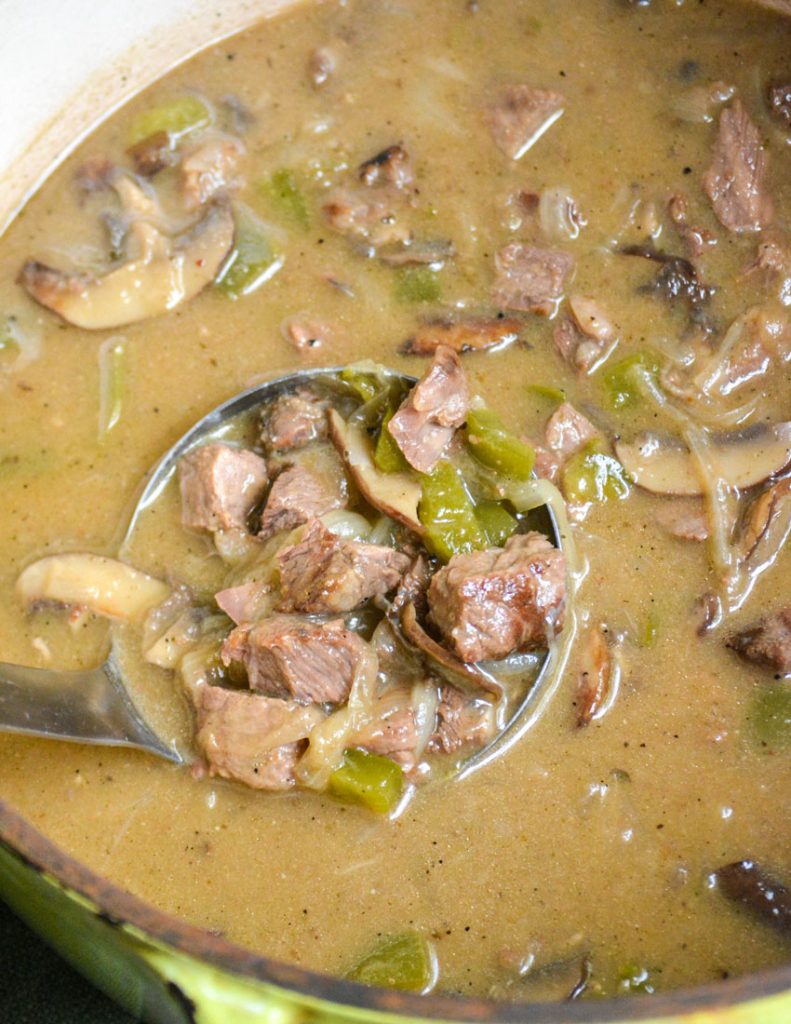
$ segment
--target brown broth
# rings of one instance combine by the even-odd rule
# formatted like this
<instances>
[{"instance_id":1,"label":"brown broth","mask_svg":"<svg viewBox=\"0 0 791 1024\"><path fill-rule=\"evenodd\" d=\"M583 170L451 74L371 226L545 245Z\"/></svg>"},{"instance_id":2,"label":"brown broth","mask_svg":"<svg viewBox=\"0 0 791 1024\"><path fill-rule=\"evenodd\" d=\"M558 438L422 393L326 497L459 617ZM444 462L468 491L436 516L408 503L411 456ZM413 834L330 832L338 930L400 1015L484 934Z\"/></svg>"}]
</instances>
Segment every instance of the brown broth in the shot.
<instances>
[{"instance_id":1,"label":"brown broth","mask_svg":"<svg viewBox=\"0 0 791 1024\"><path fill-rule=\"evenodd\" d=\"M369 356L411 373L423 362L396 354L423 311L393 298L393 270L359 257L320 218L321 173L337 178L391 142L403 139L416 164L426 232L455 241L459 255L440 275L443 301L486 302L496 250L512 238L504 201L515 189L568 185L589 222L569 248L578 259L574 289L598 297L618 325L622 354L680 336L680 316L636 290L651 268L609 251L623 233L631 203L686 192L694 220L717 232L719 245L705 260L705 278L719 287L711 309L721 333L735 315L769 299L768 286L740 273L755 254L755 236L733 236L716 223L700 186L717 126L679 122L671 112L692 84L730 81L768 137L771 186L781 221L791 219L791 150L765 119L761 89L768 75L789 71L790 23L738 3L656 4L646 11L613 0L482 2L474 13L459 0L354 1L302 7L196 56L110 118L35 195L3 238L0 250L0 309L41 340L39 357L0 380L0 657L7 661L66 666L96 662L108 643L106 626L92 621L74 635L55 612L26 617L12 590L19 569L41 554L81 549L114 553L139 481L160 453L212 406L259 379L299 366L333 365ZM789 755L757 748L744 718L766 675L737 661L717 636L697 638L691 607L712 582L704 546L671 539L654 522L655 498L635 490L628 500L595 507L575 536L588 570L579 595L580 613L640 636L649 617L658 624L655 646L633 647L624 684L612 711L585 730L573 728L576 653L545 716L515 749L463 782L427 786L394 822L310 793L268 796L129 754L0 736L0 793L56 842L117 883L164 908L269 955L328 972L342 972L383 935L415 928L434 938L444 991L515 999L559 995L552 978L518 980L511 964L537 949L539 963L591 955L601 989L613 992L624 964L644 965L660 990L776 965L789 957L781 939L728 906L707 881L717 866L749 855L791 878ZM266 220L278 223L254 184L282 166L298 171L313 211L308 230L281 224L284 269L238 303L211 289L165 318L97 334L67 326L29 301L14 280L29 255L56 260L72 245L100 246L102 237L81 208L72 174L90 155L120 155L133 114L186 88L214 99L233 92L257 115L248 135L244 200ZM527 331L531 345L464 359L472 385L514 428L536 437L550 408L527 385L562 385L575 403L602 403L601 378L576 379L555 355L548 321L534 316ZM520 162L510 163L493 145L479 112L499 86L520 81L561 89L568 111ZM133 550L136 565L157 574L181 565L187 548L198 576L208 547L176 537L176 502L168 501L146 520ZM121 421L104 441L98 442L98 345L114 333L126 338L127 361ZM186 736L190 719L168 673L149 668L138 681L140 703L168 735ZM787 597L791 552L787 545L733 622L747 622ZM279 333L283 318L304 312L335 326L331 341L306 355L298 354ZM304 71L309 52L330 40L341 52L338 72L322 91L313 90ZM788 371L756 386L767 422L789 417ZM643 407L604 417L615 432L652 424ZM327 273L352 285L353 300L324 282ZM659 243L679 247L671 231Z\"/></svg>"}]
</instances>

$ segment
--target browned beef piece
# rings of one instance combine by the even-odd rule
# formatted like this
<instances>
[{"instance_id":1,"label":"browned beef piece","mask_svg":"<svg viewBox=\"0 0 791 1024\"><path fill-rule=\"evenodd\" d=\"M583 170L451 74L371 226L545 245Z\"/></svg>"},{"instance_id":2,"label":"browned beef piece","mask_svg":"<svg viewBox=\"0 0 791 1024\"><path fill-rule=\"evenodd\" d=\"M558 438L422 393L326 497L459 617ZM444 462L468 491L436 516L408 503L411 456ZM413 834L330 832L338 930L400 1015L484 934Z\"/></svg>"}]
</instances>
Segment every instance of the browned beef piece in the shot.
<instances>
[{"instance_id":1,"label":"browned beef piece","mask_svg":"<svg viewBox=\"0 0 791 1024\"><path fill-rule=\"evenodd\" d=\"M223 138L204 142L182 158L180 170L180 186L185 205L190 209L196 209L214 197L234 187L239 183L234 177L244 149L240 141L231 137Z\"/></svg>"},{"instance_id":2,"label":"browned beef piece","mask_svg":"<svg viewBox=\"0 0 791 1024\"><path fill-rule=\"evenodd\" d=\"M418 472L429 473L443 456L457 428L465 422L470 400L468 384L458 356L453 350L441 345L436 350L432 364L424 376L409 393L400 407L389 421L388 429L407 460Z\"/></svg>"},{"instance_id":3,"label":"browned beef piece","mask_svg":"<svg viewBox=\"0 0 791 1024\"><path fill-rule=\"evenodd\" d=\"M573 266L573 256L561 250L539 248L518 242L513 242L501 249L496 256L496 277L492 295L495 304L504 308L534 312L543 315L549 315L562 298L566 280Z\"/></svg>"},{"instance_id":4,"label":"browned beef piece","mask_svg":"<svg viewBox=\"0 0 791 1024\"><path fill-rule=\"evenodd\" d=\"M261 518L259 538L265 539L280 531L291 530L334 509L344 507L346 502L342 491L325 476L319 476L299 464L283 470L276 478L270 490Z\"/></svg>"},{"instance_id":5,"label":"browned beef piece","mask_svg":"<svg viewBox=\"0 0 791 1024\"><path fill-rule=\"evenodd\" d=\"M767 668L781 675L791 674L791 605L780 611L762 618L756 625L741 632L731 635L726 641L726 645L745 659Z\"/></svg>"},{"instance_id":6,"label":"browned beef piece","mask_svg":"<svg viewBox=\"0 0 791 1024\"><path fill-rule=\"evenodd\" d=\"M791 77L786 81L772 81L767 88L767 101L770 114L781 126L791 130Z\"/></svg>"},{"instance_id":7,"label":"browned beef piece","mask_svg":"<svg viewBox=\"0 0 791 1024\"><path fill-rule=\"evenodd\" d=\"M223 644L222 657L224 664L241 663L246 670L250 687L269 696L315 703L340 703L347 700L357 663L367 652L367 645L354 633L346 629L341 620L320 624L296 616L274 615L252 626L240 626L234 629Z\"/></svg>"},{"instance_id":8,"label":"browned beef piece","mask_svg":"<svg viewBox=\"0 0 791 1024\"><path fill-rule=\"evenodd\" d=\"M322 718L320 709L307 708L295 702L269 698L244 691L235 691L213 686L203 686L196 693L196 744L208 764L211 775L239 781L253 788L265 790L287 790L295 784L295 765L306 744L309 729Z\"/></svg>"},{"instance_id":9,"label":"browned beef piece","mask_svg":"<svg viewBox=\"0 0 791 1024\"><path fill-rule=\"evenodd\" d=\"M400 188L404 188L414 183L414 173L408 153L400 143L390 146L363 163L359 169L359 177L361 182L367 186L390 185Z\"/></svg>"},{"instance_id":10,"label":"browned beef piece","mask_svg":"<svg viewBox=\"0 0 791 1024\"><path fill-rule=\"evenodd\" d=\"M323 205L323 211L330 225L341 234L370 243L374 247L390 243L403 242L410 237L410 231L397 221L403 205L403 193L391 186L383 186L375 189L364 186L355 188L338 187L332 191Z\"/></svg>"},{"instance_id":11,"label":"browned beef piece","mask_svg":"<svg viewBox=\"0 0 791 1024\"><path fill-rule=\"evenodd\" d=\"M766 176L768 162L759 132L742 103L737 98L730 107L723 109L720 117L718 137L714 148L712 165L704 176L703 184L718 219L727 228L736 232L760 231L773 221L773 203L767 191Z\"/></svg>"},{"instance_id":12,"label":"browned beef piece","mask_svg":"<svg viewBox=\"0 0 791 1024\"><path fill-rule=\"evenodd\" d=\"M319 398L307 389L301 389L293 393L282 395L268 406L261 418L260 442L268 453L282 453L299 449L314 441L327 438L327 402Z\"/></svg>"},{"instance_id":13,"label":"browned beef piece","mask_svg":"<svg viewBox=\"0 0 791 1024\"><path fill-rule=\"evenodd\" d=\"M590 441L602 436L596 427L570 403L565 402L550 416L545 428L545 439L547 447L563 462L582 448Z\"/></svg>"},{"instance_id":14,"label":"browned beef piece","mask_svg":"<svg viewBox=\"0 0 791 1024\"><path fill-rule=\"evenodd\" d=\"M565 607L565 558L542 534L532 532L510 537L505 547L454 555L446 566L437 572L431 582L428 596L432 619L446 641L464 662L503 658L515 650L545 648L562 627Z\"/></svg>"},{"instance_id":15,"label":"browned beef piece","mask_svg":"<svg viewBox=\"0 0 791 1024\"><path fill-rule=\"evenodd\" d=\"M563 95L555 91L531 87L526 85L516 85L507 89L496 103L486 111L486 122L498 147L508 156L515 160L519 159L562 114L565 101Z\"/></svg>"},{"instance_id":16,"label":"browned beef piece","mask_svg":"<svg viewBox=\"0 0 791 1024\"><path fill-rule=\"evenodd\" d=\"M778 233L775 237L767 238L758 245L755 260L744 270L746 275L758 274L769 282L776 281L778 285L777 295L782 305L791 306L791 238Z\"/></svg>"},{"instance_id":17,"label":"browned beef piece","mask_svg":"<svg viewBox=\"0 0 791 1024\"><path fill-rule=\"evenodd\" d=\"M169 134L165 131L160 131L138 142L127 149L127 154L131 159L136 173L144 177L151 177L167 167L174 166L180 158L172 143Z\"/></svg>"},{"instance_id":18,"label":"browned beef piece","mask_svg":"<svg viewBox=\"0 0 791 1024\"><path fill-rule=\"evenodd\" d=\"M553 334L554 343L565 362L574 369L587 373L594 369L610 348L616 339L616 330L598 303L593 299L580 295L573 295L569 301L570 316L559 322Z\"/></svg>"},{"instance_id":19,"label":"browned beef piece","mask_svg":"<svg viewBox=\"0 0 791 1024\"><path fill-rule=\"evenodd\" d=\"M451 755L464 747L483 746L493 737L496 729L494 706L488 701L471 697L449 684L443 684L440 690L440 699L437 710L437 727L429 743L429 749Z\"/></svg>"},{"instance_id":20,"label":"browned beef piece","mask_svg":"<svg viewBox=\"0 0 791 1024\"><path fill-rule=\"evenodd\" d=\"M505 344L517 338L523 326L522 322L516 319L503 316L497 317L473 317L456 321L448 320L433 320L420 326L414 335L406 341L402 347L403 353L423 356L434 355L438 348L442 346L450 348L460 354L472 351L481 351Z\"/></svg>"},{"instance_id":21,"label":"browned beef piece","mask_svg":"<svg viewBox=\"0 0 791 1024\"><path fill-rule=\"evenodd\" d=\"M265 462L253 452L220 443L210 443L194 449L183 456L179 463L179 472L182 508L182 522L185 527L215 531L235 528L246 529L249 515L262 496L268 477Z\"/></svg>"},{"instance_id":22,"label":"browned beef piece","mask_svg":"<svg viewBox=\"0 0 791 1024\"><path fill-rule=\"evenodd\" d=\"M655 517L658 523L671 535L680 539L701 542L705 541L708 537L710 532L708 516L705 508L701 500L697 499L672 498L658 507Z\"/></svg>"},{"instance_id":23,"label":"browned beef piece","mask_svg":"<svg viewBox=\"0 0 791 1024\"><path fill-rule=\"evenodd\" d=\"M370 598L382 596L395 588L410 564L410 558L390 547L344 540L330 531L318 520L312 521L300 543L289 546L278 555L282 597L279 607L280 611L319 614L347 612L357 608Z\"/></svg>"}]
</instances>

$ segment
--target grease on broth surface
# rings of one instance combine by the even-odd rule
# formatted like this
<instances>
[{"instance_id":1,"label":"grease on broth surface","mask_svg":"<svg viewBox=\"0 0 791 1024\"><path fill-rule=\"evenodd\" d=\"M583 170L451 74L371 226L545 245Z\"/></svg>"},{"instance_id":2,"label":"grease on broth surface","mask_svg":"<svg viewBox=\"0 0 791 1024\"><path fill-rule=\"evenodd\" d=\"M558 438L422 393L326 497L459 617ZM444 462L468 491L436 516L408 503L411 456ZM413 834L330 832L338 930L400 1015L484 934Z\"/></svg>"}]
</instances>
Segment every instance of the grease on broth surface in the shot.
<instances>
[{"instance_id":1,"label":"grease on broth surface","mask_svg":"<svg viewBox=\"0 0 791 1024\"><path fill-rule=\"evenodd\" d=\"M519 190L569 189L588 223L564 246L577 257L573 291L598 298L618 328L619 356L678 343L686 315L640 290L656 268L614 250L649 235L669 193L687 194L693 219L719 238L703 262L717 338L746 308L778 301L765 281L742 273L755 254L756 236L731 234L716 222L700 185L716 134L716 122L678 120L694 89L720 80L733 85L766 137L778 224L791 219L791 147L763 111L766 79L791 72L788 23L735 3L635 6L602 0L579 3L372 3L304 7L199 54L114 115L50 179L5 234L0 253L0 308L41 349L35 359L5 371L0 398L0 479L3 485L0 539L0 656L7 661L70 666L98 662L107 644L106 626L89 619L74 633L55 612L26 616L12 593L16 575L31 559L65 549L114 553L136 488L148 467L190 424L229 395L263 378L301 366L338 365L366 356L418 375L426 361L397 354L427 308L398 271L358 254L326 224L320 208L327 189L384 147L402 140L414 162L419 191L414 221L428 237L452 239L458 253L431 280L443 304L486 305L497 249L531 233L506 200ZM64 848L137 895L271 956L342 974L383 936L415 929L435 943L442 990L508 999L557 998L572 989L582 957L591 957L595 992L628 991L643 969L657 991L751 971L788 960L788 944L723 901L710 879L720 865L749 856L789 877L789 752L756 744L747 716L767 673L736 660L717 635L697 636L693 601L716 583L702 545L672 539L655 521L656 498L634 487L628 498L595 505L575 534L587 571L577 599L580 611L638 637L613 708L585 729L574 728L575 654L546 714L522 742L468 780L426 786L394 822L312 794L262 795L129 754L0 737L0 793ZM94 156L122 157L135 118L171 98L193 91L221 109L231 94L251 113L241 199L267 227L284 263L260 288L235 301L213 288L164 317L97 334L67 326L29 301L14 280L31 254L59 263L77 247L90 258L106 242L74 184L74 168ZM514 430L537 438L553 405L531 385L560 387L577 407L592 403L609 435L651 426L647 404L612 410L600 374L576 376L559 358L550 339L556 321L529 316L519 345L462 357L471 384ZM497 150L480 113L499 89L522 81L563 92L566 112L518 162ZM165 501L144 523L132 551L137 567L159 575L188 556L198 568L209 549L174 537L177 503ZM190 719L169 675L149 666L135 683L141 706L167 735L186 738ZM737 628L787 600L791 553L787 543L732 621ZM101 344L123 338L123 382L117 423L100 420ZM788 365L771 382L759 377L740 393L760 400L758 419L773 423L789 417ZM283 323L296 316L332 326L321 345L298 353L282 334ZM323 45L337 53L337 69L318 90L307 76L308 55ZM666 222L657 246L680 249Z\"/></svg>"}]
</instances>

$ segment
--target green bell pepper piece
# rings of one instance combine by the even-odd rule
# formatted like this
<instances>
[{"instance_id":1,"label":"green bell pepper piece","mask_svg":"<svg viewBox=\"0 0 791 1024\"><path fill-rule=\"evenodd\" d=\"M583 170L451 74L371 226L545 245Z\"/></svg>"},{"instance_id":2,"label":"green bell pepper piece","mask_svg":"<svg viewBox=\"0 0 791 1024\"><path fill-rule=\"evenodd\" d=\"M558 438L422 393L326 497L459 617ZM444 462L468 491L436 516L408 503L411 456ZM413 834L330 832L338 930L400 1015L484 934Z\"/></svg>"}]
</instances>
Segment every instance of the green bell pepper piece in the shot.
<instances>
[{"instance_id":1,"label":"green bell pepper piece","mask_svg":"<svg viewBox=\"0 0 791 1024\"><path fill-rule=\"evenodd\" d=\"M595 502L603 502L613 499L625 499L630 493L630 485L625 471L617 459L603 451L601 442L593 440L567 461L562 474L563 489L567 500L580 503Z\"/></svg>"},{"instance_id":2,"label":"green bell pepper piece","mask_svg":"<svg viewBox=\"0 0 791 1024\"><path fill-rule=\"evenodd\" d=\"M297 181L294 171L284 168L276 171L266 180L259 184L259 190L263 197L267 199L275 211L281 213L291 222L304 229L309 228L311 219L305 196Z\"/></svg>"},{"instance_id":3,"label":"green bell pepper piece","mask_svg":"<svg viewBox=\"0 0 791 1024\"><path fill-rule=\"evenodd\" d=\"M235 300L250 293L275 273L279 268L282 262L269 241L262 227L253 213L245 207L240 207L234 209L235 227L234 246L215 282L216 286L230 298Z\"/></svg>"},{"instance_id":4,"label":"green bell pepper piece","mask_svg":"<svg viewBox=\"0 0 791 1024\"><path fill-rule=\"evenodd\" d=\"M420 993L426 993L434 984L436 977L435 959L429 942L417 932L407 932L386 939L365 956L345 974L346 978L365 985L391 988Z\"/></svg>"},{"instance_id":5,"label":"green bell pepper piece","mask_svg":"<svg viewBox=\"0 0 791 1024\"><path fill-rule=\"evenodd\" d=\"M561 405L566 399L565 392L561 389L549 386L541 385L529 385L527 390L531 393L554 404Z\"/></svg>"},{"instance_id":6,"label":"green bell pepper piece","mask_svg":"<svg viewBox=\"0 0 791 1024\"><path fill-rule=\"evenodd\" d=\"M425 529L425 541L428 548L446 563L455 554L485 548L487 539L476 516L475 509L461 474L449 461L441 460L430 474L423 476L422 495L418 510L419 518Z\"/></svg>"},{"instance_id":7,"label":"green bell pepper piece","mask_svg":"<svg viewBox=\"0 0 791 1024\"><path fill-rule=\"evenodd\" d=\"M647 372L652 378L657 379L661 366L659 358L653 351L647 350L630 355L603 371L603 378L610 405L614 409L620 409L639 404L641 399L640 371Z\"/></svg>"},{"instance_id":8,"label":"green bell pepper piece","mask_svg":"<svg viewBox=\"0 0 791 1024\"><path fill-rule=\"evenodd\" d=\"M486 539L487 546L496 547L502 547L508 538L515 533L519 525L518 520L507 511L503 504L497 501L479 501L475 507L476 517Z\"/></svg>"},{"instance_id":9,"label":"green bell pepper piece","mask_svg":"<svg viewBox=\"0 0 791 1024\"><path fill-rule=\"evenodd\" d=\"M535 450L506 429L497 413L487 408L473 408L468 413L466 429L466 437L470 452L479 462L505 476L522 481L530 479L535 459Z\"/></svg>"},{"instance_id":10,"label":"green bell pepper piece","mask_svg":"<svg viewBox=\"0 0 791 1024\"><path fill-rule=\"evenodd\" d=\"M773 751L791 750L791 685L787 682L780 681L763 686L751 705L748 715L749 731L756 746Z\"/></svg>"},{"instance_id":11,"label":"green bell pepper piece","mask_svg":"<svg viewBox=\"0 0 791 1024\"><path fill-rule=\"evenodd\" d=\"M396 273L395 296L398 301L407 304L415 304L439 301L441 294L440 282L436 272L424 267L402 267Z\"/></svg>"},{"instance_id":12,"label":"green bell pepper piece","mask_svg":"<svg viewBox=\"0 0 791 1024\"><path fill-rule=\"evenodd\" d=\"M133 120L129 134L129 145L134 145L159 132L166 132L171 140L175 142L187 134L209 125L211 121L211 114L206 104L198 96L187 94L162 103L143 111Z\"/></svg>"},{"instance_id":13,"label":"green bell pepper piece","mask_svg":"<svg viewBox=\"0 0 791 1024\"><path fill-rule=\"evenodd\" d=\"M374 451L373 457L375 465L383 472L390 473L409 471L410 467L401 450L392 436L388 428L388 424L396 410L391 405L384 417Z\"/></svg>"},{"instance_id":14,"label":"green bell pepper piece","mask_svg":"<svg viewBox=\"0 0 791 1024\"><path fill-rule=\"evenodd\" d=\"M329 791L342 800L362 804L377 813L386 814L394 809L402 795L404 784L403 770L391 759L357 748L350 748L345 751L343 763L330 776Z\"/></svg>"}]
</instances>

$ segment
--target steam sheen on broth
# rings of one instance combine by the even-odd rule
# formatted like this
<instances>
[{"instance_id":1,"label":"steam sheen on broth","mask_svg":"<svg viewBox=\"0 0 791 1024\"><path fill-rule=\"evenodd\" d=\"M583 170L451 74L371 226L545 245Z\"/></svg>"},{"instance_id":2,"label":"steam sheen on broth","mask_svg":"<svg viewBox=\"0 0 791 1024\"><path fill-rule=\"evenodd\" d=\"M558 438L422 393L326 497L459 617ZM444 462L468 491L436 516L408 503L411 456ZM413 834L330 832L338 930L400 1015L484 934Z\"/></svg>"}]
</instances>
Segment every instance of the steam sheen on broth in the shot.
<instances>
[{"instance_id":1,"label":"steam sheen on broth","mask_svg":"<svg viewBox=\"0 0 791 1024\"><path fill-rule=\"evenodd\" d=\"M14 590L20 571L43 556L83 550L115 557L138 484L158 456L199 417L232 394L280 372L372 360L421 378L438 339L455 347L471 390L538 451L537 471L554 479L567 500L579 570L574 601L578 630L565 671L540 719L518 744L466 779L426 782L392 818L303 789L273 795L127 753L0 736L0 794L70 853L143 899L267 955L342 975L395 937L417 936L435 956L439 990L515 1001L661 991L773 966L789 959L788 933L739 900L753 876L731 866L748 859L779 881L791 879L789 820L791 725L789 609L791 273L791 22L737 2L668 5L619 2L353 0L305 5L195 56L112 116L49 178L12 224L0 244L0 588L0 659L65 669L100 662L110 639L105 619L48 608L26 611ZM207 537L182 530L178 488L170 487L142 518L121 557L153 578L184 581L209 606L226 570ZM111 626L141 709L162 735L189 749L195 727L174 673L140 661L141 626ZM131 277L148 282L132 314L118 317L118 295ZM216 147L208 171L195 155L203 142ZM760 630L762 616L777 616L768 642Z\"/></svg>"}]
</instances>

